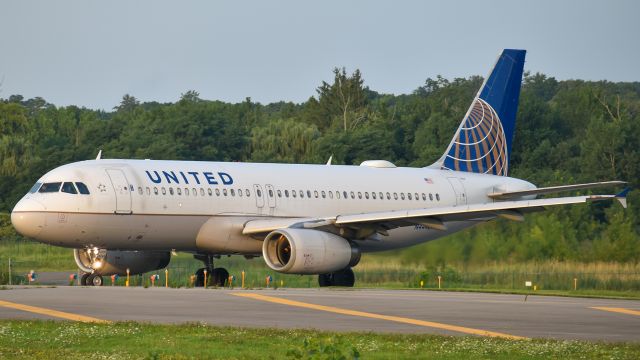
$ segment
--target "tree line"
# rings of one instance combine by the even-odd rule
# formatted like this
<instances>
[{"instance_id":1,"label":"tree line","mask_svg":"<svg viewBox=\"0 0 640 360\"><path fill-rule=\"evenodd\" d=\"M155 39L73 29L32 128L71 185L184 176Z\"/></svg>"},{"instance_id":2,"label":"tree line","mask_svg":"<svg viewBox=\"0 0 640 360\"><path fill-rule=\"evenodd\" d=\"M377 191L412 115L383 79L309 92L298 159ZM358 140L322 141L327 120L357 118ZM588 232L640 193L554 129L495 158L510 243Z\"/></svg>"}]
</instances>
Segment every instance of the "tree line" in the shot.
<instances>
[{"instance_id":1,"label":"tree line","mask_svg":"<svg viewBox=\"0 0 640 360\"><path fill-rule=\"evenodd\" d=\"M440 158L482 82L482 78L430 79L410 94L395 95L379 93L366 87L361 72L335 68L333 81L320 83L315 94L303 103L281 102L262 104L248 98L238 104L202 99L196 90L186 91L175 103L141 102L128 93L111 112L75 106L58 107L41 98L26 99L17 94L0 100L0 212L8 212L42 173L62 164L94 158L100 148L107 158L144 158L190 160L323 163L332 155L334 164L357 164L366 159L387 159L399 166L425 167ZM524 75L510 165L511 176L524 178L540 186L619 179L635 183L640 174L640 83L572 80L560 81L540 73ZM491 261L566 260L593 261L640 261L640 251L638 191L631 191L627 212L613 204L564 207L529 216L523 224L496 221L447 238L399 252L406 261L427 262L461 261L467 263Z\"/></svg>"}]
</instances>

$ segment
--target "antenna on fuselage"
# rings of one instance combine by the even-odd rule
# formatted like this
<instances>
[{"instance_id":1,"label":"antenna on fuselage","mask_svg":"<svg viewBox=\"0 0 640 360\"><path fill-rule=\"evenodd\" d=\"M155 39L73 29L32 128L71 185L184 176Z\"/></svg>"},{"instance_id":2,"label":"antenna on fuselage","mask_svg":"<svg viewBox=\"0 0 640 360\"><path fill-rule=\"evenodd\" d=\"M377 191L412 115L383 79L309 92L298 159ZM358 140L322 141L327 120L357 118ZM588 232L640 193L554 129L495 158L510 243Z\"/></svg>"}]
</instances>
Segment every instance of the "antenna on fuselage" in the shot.
<instances>
[{"instance_id":1,"label":"antenna on fuselage","mask_svg":"<svg viewBox=\"0 0 640 360\"><path fill-rule=\"evenodd\" d=\"M331 155L326 164L327 165L331 165L332 161L332 159L333 155Z\"/></svg>"},{"instance_id":2,"label":"antenna on fuselage","mask_svg":"<svg viewBox=\"0 0 640 360\"><path fill-rule=\"evenodd\" d=\"M96 160L100 160L102 155L102 150L100 149L96 157Z\"/></svg>"}]
</instances>

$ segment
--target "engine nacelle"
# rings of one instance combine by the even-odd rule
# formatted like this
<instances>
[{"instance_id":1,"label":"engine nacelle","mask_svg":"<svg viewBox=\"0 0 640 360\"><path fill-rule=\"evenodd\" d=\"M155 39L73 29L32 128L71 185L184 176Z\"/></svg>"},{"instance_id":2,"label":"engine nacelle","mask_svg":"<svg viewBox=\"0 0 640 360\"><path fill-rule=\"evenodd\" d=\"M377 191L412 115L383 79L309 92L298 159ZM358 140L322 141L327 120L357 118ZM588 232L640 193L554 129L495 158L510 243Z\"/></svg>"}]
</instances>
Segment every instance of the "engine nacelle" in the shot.
<instances>
[{"instance_id":1,"label":"engine nacelle","mask_svg":"<svg viewBox=\"0 0 640 360\"><path fill-rule=\"evenodd\" d=\"M169 251L126 251L95 249L74 249L74 257L77 265L84 272L107 276L116 274L119 275L127 275L126 269L130 270L129 274L134 275L164 268L169 264L171 255Z\"/></svg>"},{"instance_id":2,"label":"engine nacelle","mask_svg":"<svg viewBox=\"0 0 640 360\"><path fill-rule=\"evenodd\" d=\"M288 228L271 232L264 240L262 250L266 264L272 269L279 272L293 274L323 274L338 271L355 265L359 262L361 254L359 249L347 240L334 234L316 230L304 229L292 229Z\"/></svg>"}]
</instances>

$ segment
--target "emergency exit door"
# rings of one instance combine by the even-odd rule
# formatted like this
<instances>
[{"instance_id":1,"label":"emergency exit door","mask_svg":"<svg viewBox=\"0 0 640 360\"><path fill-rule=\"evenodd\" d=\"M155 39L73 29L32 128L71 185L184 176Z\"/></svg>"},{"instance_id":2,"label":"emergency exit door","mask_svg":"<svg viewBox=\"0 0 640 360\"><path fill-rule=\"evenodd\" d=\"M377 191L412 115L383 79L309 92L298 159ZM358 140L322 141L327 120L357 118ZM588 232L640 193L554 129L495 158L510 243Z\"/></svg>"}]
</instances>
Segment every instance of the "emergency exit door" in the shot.
<instances>
[{"instance_id":1,"label":"emergency exit door","mask_svg":"<svg viewBox=\"0 0 640 360\"><path fill-rule=\"evenodd\" d=\"M119 169L107 169L106 171L109 177L113 187L115 194L116 205L115 208L114 213L119 214L131 214L132 210L131 187L123 171Z\"/></svg>"}]
</instances>

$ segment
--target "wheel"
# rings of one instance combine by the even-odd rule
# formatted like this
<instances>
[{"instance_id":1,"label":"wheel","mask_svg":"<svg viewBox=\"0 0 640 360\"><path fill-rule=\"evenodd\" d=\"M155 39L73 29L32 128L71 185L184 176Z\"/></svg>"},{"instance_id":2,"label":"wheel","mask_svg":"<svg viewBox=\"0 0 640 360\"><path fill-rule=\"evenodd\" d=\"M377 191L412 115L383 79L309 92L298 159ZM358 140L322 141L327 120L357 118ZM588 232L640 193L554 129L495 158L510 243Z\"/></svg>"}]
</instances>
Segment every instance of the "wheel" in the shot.
<instances>
[{"instance_id":1,"label":"wheel","mask_svg":"<svg viewBox=\"0 0 640 360\"><path fill-rule=\"evenodd\" d=\"M85 281L85 285L89 286L93 286L93 278L96 276L93 274L88 274L88 275Z\"/></svg>"},{"instance_id":2,"label":"wheel","mask_svg":"<svg viewBox=\"0 0 640 360\"><path fill-rule=\"evenodd\" d=\"M212 270L211 283L214 286L220 287L224 287L228 279L229 275L228 271L226 269L222 268L216 268Z\"/></svg>"},{"instance_id":3,"label":"wheel","mask_svg":"<svg viewBox=\"0 0 640 360\"><path fill-rule=\"evenodd\" d=\"M88 278L90 274L86 273L84 273L81 277L80 282L81 286L87 286L87 278Z\"/></svg>"},{"instance_id":4,"label":"wheel","mask_svg":"<svg viewBox=\"0 0 640 360\"><path fill-rule=\"evenodd\" d=\"M98 275L94 275L91 280L91 285L96 286L102 286L103 284L103 280L102 276Z\"/></svg>"},{"instance_id":5,"label":"wheel","mask_svg":"<svg viewBox=\"0 0 640 360\"><path fill-rule=\"evenodd\" d=\"M195 274L196 275L196 279L194 285L196 287L203 287L204 285L204 268L201 268L197 270Z\"/></svg>"},{"instance_id":6,"label":"wheel","mask_svg":"<svg viewBox=\"0 0 640 360\"><path fill-rule=\"evenodd\" d=\"M333 273L333 286L353 287L355 283L355 276L353 270L350 268L346 268L346 269Z\"/></svg>"},{"instance_id":7,"label":"wheel","mask_svg":"<svg viewBox=\"0 0 640 360\"><path fill-rule=\"evenodd\" d=\"M318 277L318 282L320 287L325 287L332 286L332 274L319 274Z\"/></svg>"}]
</instances>

